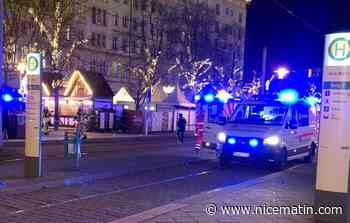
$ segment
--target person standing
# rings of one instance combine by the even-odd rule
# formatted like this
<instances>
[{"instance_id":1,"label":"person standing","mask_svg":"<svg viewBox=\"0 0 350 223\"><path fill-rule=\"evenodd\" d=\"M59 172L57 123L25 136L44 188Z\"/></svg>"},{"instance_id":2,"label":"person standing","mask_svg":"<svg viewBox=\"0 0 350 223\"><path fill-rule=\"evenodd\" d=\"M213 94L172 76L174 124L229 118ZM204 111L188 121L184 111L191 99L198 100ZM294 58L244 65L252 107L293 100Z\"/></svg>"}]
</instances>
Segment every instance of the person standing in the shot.
<instances>
[{"instance_id":1,"label":"person standing","mask_svg":"<svg viewBox=\"0 0 350 223\"><path fill-rule=\"evenodd\" d=\"M180 112L179 117L177 121L177 135L179 142L183 143L184 141L184 134L186 130L186 126L187 122L185 118L183 117L183 113L182 115Z\"/></svg>"}]
</instances>

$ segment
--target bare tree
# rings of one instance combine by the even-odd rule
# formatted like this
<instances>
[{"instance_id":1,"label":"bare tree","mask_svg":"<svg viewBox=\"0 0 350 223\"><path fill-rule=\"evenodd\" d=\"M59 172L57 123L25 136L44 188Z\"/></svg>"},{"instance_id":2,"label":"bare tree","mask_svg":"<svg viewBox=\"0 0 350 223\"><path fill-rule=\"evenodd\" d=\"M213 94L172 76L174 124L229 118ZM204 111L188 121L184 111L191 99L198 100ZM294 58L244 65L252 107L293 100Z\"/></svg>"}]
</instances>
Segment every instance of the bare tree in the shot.
<instances>
[{"instance_id":1,"label":"bare tree","mask_svg":"<svg viewBox=\"0 0 350 223\"><path fill-rule=\"evenodd\" d=\"M136 109L139 110L141 105L144 101L147 93L154 86L160 83L162 76L162 65L164 65L164 55L165 38L167 26L166 20L168 11L162 2L158 0L141 0L140 2L141 12L138 20L132 19L131 22L137 22L140 29L139 35L133 35L134 41L140 42L141 54L133 62L129 64L129 68L136 80L135 84L132 88L136 103Z\"/></svg>"},{"instance_id":2,"label":"bare tree","mask_svg":"<svg viewBox=\"0 0 350 223\"><path fill-rule=\"evenodd\" d=\"M41 49L45 50L47 58L46 58L51 68L56 74L51 83L55 100L55 129L58 129L59 121L59 90L63 83L65 77L64 73L67 69L71 57L75 49L87 42L80 33L79 29L75 29L79 19L84 18L86 11L86 0L53 0L49 1L35 0L30 1L23 1L23 6L27 8L29 14L40 31L43 38L39 45Z\"/></svg>"}]
</instances>

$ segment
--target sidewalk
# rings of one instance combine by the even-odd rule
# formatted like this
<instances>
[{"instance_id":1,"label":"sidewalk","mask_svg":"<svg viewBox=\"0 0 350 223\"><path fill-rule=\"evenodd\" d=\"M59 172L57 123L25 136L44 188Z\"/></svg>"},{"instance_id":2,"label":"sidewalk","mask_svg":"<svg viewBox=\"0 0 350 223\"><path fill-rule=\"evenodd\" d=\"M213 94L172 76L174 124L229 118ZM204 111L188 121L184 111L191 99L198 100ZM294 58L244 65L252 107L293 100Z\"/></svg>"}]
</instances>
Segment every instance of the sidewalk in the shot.
<instances>
[{"instance_id":1,"label":"sidewalk","mask_svg":"<svg viewBox=\"0 0 350 223\"><path fill-rule=\"evenodd\" d=\"M191 223L195 222L204 223L264 223L310 223L314 222L312 215L258 215L252 215L234 214L231 212L224 214L222 208L224 205L239 206L248 206L253 208L259 205L269 207L301 205L313 205L313 194L315 182L315 167L310 165L299 165L291 169L237 185L227 187L204 193L157 208L124 218L116 220L110 223L127 223L131 222L136 223Z\"/></svg>"}]
</instances>

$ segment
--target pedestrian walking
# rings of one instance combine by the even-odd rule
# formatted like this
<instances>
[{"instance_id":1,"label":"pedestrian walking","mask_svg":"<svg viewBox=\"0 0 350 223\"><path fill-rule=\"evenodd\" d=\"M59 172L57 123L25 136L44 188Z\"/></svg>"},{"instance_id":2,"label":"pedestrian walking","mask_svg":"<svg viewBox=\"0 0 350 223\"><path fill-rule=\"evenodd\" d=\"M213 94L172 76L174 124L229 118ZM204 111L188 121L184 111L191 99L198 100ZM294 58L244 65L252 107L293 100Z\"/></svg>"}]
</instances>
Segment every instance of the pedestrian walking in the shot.
<instances>
[{"instance_id":1,"label":"pedestrian walking","mask_svg":"<svg viewBox=\"0 0 350 223\"><path fill-rule=\"evenodd\" d=\"M180 112L179 117L177 121L177 137L179 142L183 143L184 141L184 134L186 130L186 126L187 122L185 118L183 117L183 113L182 115Z\"/></svg>"},{"instance_id":2,"label":"pedestrian walking","mask_svg":"<svg viewBox=\"0 0 350 223\"><path fill-rule=\"evenodd\" d=\"M50 113L48 108L46 107L44 108L43 117L43 131L45 135L49 135L49 129L50 117Z\"/></svg>"}]
</instances>

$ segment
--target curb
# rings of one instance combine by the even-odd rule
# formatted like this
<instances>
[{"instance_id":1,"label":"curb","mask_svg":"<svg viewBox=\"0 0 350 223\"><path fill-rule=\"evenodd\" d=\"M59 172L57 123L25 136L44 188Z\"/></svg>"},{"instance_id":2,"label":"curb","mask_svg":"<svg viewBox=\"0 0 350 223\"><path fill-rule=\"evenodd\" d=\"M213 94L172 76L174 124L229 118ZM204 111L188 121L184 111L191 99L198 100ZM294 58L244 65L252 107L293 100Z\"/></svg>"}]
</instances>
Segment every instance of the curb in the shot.
<instances>
[{"instance_id":1,"label":"curb","mask_svg":"<svg viewBox=\"0 0 350 223\"><path fill-rule=\"evenodd\" d=\"M102 143L106 143L106 141L113 142L129 142L127 141L133 142L137 141L138 142L147 141L152 139L163 138L161 139L167 138L171 138L175 139L175 135L150 135L148 136L142 135L138 136L127 136L119 137L97 138L93 138L84 140L83 143L88 144L96 143L94 144ZM63 143L63 139L46 139L48 140L43 140L42 143L44 145L54 145L59 143ZM4 143L4 146L23 146L24 144L24 140L19 140L17 141L8 141ZM193 134L188 136L188 138L194 138Z\"/></svg>"},{"instance_id":2,"label":"curb","mask_svg":"<svg viewBox=\"0 0 350 223\"><path fill-rule=\"evenodd\" d=\"M131 222L136 223L141 223L145 221L149 220L176 210L184 208L188 206L192 206L195 201L201 201L210 199L215 197L216 193L221 192L227 190L239 190L254 186L260 184L264 183L277 178L285 174L285 172L299 168L305 164L302 164L288 169L282 172L273 173L266 176L260 177L256 179L250 180L234 185L219 188L205 192L200 193L177 201L172 202L168 204L139 213L109 222L110 223L127 223ZM205 197L205 199L202 198Z\"/></svg>"}]
</instances>

